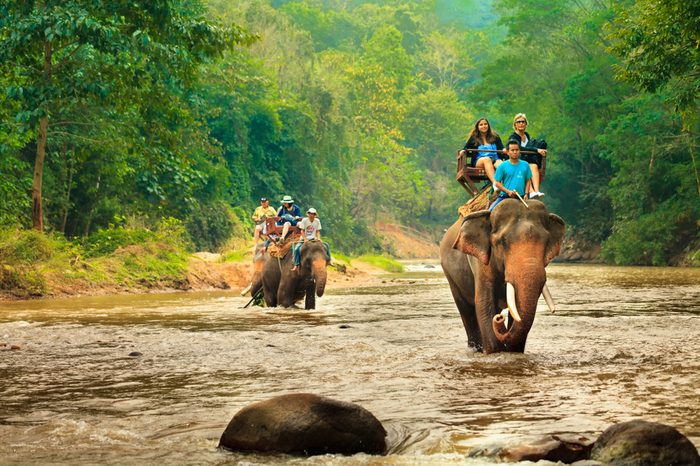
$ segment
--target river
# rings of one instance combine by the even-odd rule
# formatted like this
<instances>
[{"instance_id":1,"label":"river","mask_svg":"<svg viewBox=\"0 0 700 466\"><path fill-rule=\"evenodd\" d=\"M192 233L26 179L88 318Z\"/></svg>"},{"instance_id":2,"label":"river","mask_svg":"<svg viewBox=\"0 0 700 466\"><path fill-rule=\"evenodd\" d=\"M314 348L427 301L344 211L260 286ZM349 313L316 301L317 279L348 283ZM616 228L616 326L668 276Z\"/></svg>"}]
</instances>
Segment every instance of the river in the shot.
<instances>
[{"instance_id":1,"label":"river","mask_svg":"<svg viewBox=\"0 0 700 466\"><path fill-rule=\"evenodd\" d=\"M559 310L552 316L541 301L525 354L481 355L467 349L466 336L446 281L436 264L408 264L408 273L378 278L376 286L331 290L317 301L316 311L242 308L247 300L231 292L107 296L0 303L0 341L21 349L0 351L0 464L293 464L382 465L483 464L485 459L466 458L471 450L527 442L549 433L576 432L596 436L612 423L638 418L672 424L700 447L700 268L624 268L588 265L550 264L547 280ZM391 451L387 456L324 456L301 459L283 456L245 455L217 450L218 439L234 413L252 402L291 392L310 392L362 405L376 415L386 427Z\"/></svg>"}]
</instances>

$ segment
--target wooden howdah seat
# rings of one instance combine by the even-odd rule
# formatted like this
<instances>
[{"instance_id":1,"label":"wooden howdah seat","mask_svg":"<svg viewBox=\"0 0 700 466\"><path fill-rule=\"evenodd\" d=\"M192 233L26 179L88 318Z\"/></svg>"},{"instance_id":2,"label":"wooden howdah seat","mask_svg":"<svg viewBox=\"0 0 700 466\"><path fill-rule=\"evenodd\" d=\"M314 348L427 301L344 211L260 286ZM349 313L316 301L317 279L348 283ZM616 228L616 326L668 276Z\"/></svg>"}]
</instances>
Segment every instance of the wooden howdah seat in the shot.
<instances>
[{"instance_id":1,"label":"wooden howdah seat","mask_svg":"<svg viewBox=\"0 0 700 466\"><path fill-rule=\"evenodd\" d=\"M476 151L469 150L465 154L460 155L461 150L457 152L457 180L472 197L479 191L476 185L476 182L488 180L485 170L482 168L472 167L472 158L476 155ZM543 182L545 178L546 164L547 157L542 157L542 162L539 170L540 176L540 182Z\"/></svg>"},{"instance_id":2,"label":"wooden howdah seat","mask_svg":"<svg viewBox=\"0 0 700 466\"><path fill-rule=\"evenodd\" d=\"M283 225L277 225L277 223L281 218L276 216L274 217L267 217L265 221L266 225L265 229L266 235L274 235L281 236L283 229ZM295 226L290 226L288 232L287 237L290 238L296 237L301 235L301 231L299 227Z\"/></svg>"}]
</instances>

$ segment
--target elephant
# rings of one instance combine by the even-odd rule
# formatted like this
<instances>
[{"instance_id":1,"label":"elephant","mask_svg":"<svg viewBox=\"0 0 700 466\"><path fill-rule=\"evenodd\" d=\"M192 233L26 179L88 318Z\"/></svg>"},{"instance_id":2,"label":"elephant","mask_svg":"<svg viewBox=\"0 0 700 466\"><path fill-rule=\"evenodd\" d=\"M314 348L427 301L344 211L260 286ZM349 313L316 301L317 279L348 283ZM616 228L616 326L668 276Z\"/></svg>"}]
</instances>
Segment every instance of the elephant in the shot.
<instances>
[{"instance_id":1,"label":"elephant","mask_svg":"<svg viewBox=\"0 0 700 466\"><path fill-rule=\"evenodd\" d=\"M253 272L250 289L250 295L255 297L263 287L262 278L262 272L266 261L268 260L269 256L266 251L264 246L261 244L256 246L253 261Z\"/></svg>"},{"instance_id":2,"label":"elephant","mask_svg":"<svg viewBox=\"0 0 700 466\"><path fill-rule=\"evenodd\" d=\"M265 261L262 273L262 280L265 302L268 307L290 307L305 297L305 309L315 309L315 298L323 296L327 280L327 267L330 262L329 254L323 242L316 240L307 240L302 245L300 251L300 265L296 271L292 271L293 261L293 254L291 250L281 259L271 257Z\"/></svg>"},{"instance_id":3,"label":"elephant","mask_svg":"<svg viewBox=\"0 0 700 466\"><path fill-rule=\"evenodd\" d=\"M474 212L456 221L446 232L440 245L441 263L467 334L468 346L486 354L498 352L524 352L527 337L534 320L538 298L542 294L551 311L556 309L546 282L545 266L559 253L566 224L560 217L549 212L542 202L534 200L527 201L525 206L520 200L505 199L492 211L485 210ZM509 313L513 322L508 326Z\"/></svg>"}]
</instances>

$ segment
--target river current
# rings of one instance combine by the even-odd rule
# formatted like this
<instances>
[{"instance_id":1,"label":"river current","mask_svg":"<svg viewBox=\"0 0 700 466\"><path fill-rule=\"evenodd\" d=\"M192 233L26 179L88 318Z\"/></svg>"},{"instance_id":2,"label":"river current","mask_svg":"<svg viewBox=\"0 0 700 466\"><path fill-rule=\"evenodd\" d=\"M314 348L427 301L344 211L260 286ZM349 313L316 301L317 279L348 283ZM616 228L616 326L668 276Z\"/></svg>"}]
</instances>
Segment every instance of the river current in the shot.
<instances>
[{"instance_id":1,"label":"river current","mask_svg":"<svg viewBox=\"0 0 700 466\"><path fill-rule=\"evenodd\" d=\"M303 464L372 465L493 464L493 460L467 457L476 449L520 444L551 433L576 432L594 437L613 423L638 418L672 424L700 448L700 269L668 268L632 268L553 264L548 267L548 283L559 310L552 316L542 299L524 354L481 355L468 350L466 336L445 279L436 263L412 263L405 274L380 277L373 286L328 290L314 311L242 308L248 300L230 292L110 296L0 303L0 343L20 346L20 350L0 350L0 464ZM217 449L218 439L232 416L244 406L279 394L309 392L359 404L371 411L388 429L389 455L321 456L307 458L233 453Z\"/></svg>"}]
</instances>

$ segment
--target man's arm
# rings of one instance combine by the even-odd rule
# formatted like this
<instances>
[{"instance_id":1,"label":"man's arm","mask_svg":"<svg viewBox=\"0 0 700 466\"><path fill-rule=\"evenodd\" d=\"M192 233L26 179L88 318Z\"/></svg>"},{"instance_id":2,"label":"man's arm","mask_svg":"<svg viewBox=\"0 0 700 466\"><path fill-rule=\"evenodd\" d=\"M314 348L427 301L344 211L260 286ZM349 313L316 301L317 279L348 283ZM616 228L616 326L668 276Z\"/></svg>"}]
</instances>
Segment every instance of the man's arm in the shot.
<instances>
[{"instance_id":1,"label":"man's arm","mask_svg":"<svg viewBox=\"0 0 700 466\"><path fill-rule=\"evenodd\" d=\"M505 193L510 197L515 197L515 192L516 191L507 189L500 181L495 180L495 181L494 185L500 190Z\"/></svg>"}]
</instances>

